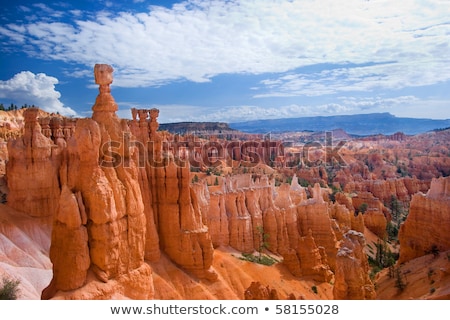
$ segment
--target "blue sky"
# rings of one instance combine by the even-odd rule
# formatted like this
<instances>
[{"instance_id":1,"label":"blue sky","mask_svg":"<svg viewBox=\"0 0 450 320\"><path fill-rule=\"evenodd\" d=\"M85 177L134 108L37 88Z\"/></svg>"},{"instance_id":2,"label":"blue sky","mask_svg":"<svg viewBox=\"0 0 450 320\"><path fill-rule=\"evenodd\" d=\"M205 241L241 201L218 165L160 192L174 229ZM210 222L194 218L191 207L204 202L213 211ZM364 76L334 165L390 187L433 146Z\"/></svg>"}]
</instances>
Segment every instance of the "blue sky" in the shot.
<instances>
[{"instance_id":1,"label":"blue sky","mask_svg":"<svg viewBox=\"0 0 450 320\"><path fill-rule=\"evenodd\" d=\"M112 93L119 106L119 117L130 117L129 108L160 108L160 123L184 121L215 121L234 122L258 119L385 112L404 117L450 119L450 0L425 1L351 0L342 1L328 0L262 0L160 1L140 0L118 1L33 1L15 0L4 4L0 13L0 103L35 104L46 110L74 116L89 116L98 91L93 78L93 66L97 63L108 63L115 69Z\"/></svg>"}]
</instances>

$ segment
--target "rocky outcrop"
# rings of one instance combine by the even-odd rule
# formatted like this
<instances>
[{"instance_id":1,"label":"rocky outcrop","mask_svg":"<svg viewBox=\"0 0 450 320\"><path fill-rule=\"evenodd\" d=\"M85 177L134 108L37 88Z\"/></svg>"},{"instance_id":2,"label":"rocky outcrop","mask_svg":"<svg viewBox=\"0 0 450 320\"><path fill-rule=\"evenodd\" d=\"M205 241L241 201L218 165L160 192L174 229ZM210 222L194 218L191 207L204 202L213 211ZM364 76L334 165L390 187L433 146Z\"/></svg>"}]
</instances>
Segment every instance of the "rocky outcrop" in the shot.
<instances>
[{"instance_id":1,"label":"rocky outcrop","mask_svg":"<svg viewBox=\"0 0 450 320\"><path fill-rule=\"evenodd\" d=\"M278 293L275 289L272 289L268 286L264 286L259 282L252 282L250 286L246 289L244 294L245 300L279 300Z\"/></svg>"},{"instance_id":2,"label":"rocky outcrop","mask_svg":"<svg viewBox=\"0 0 450 320\"><path fill-rule=\"evenodd\" d=\"M81 193L73 194L68 187L64 184L61 194L59 205L59 209L54 219L50 252L50 258L54 266L56 266L53 270L53 283L52 287L56 290L64 290L66 291L79 288L85 284L89 267L91 263L89 248L87 222L87 216L81 198Z\"/></svg>"},{"instance_id":3,"label":"rocky outcrop","mask_svg":"<svg viewBox=\"0 0 450 320\"><path fill-rule=\"evenodd\" d=\"M208 227L211 236L213 247L228 246L230 241L229 234L229 230L227 213L226 208L225 197L223 192L209 192L208 214L206 215L207 219L206 223ZM208 187L203 187L206 189Z\"/></svg>"},{"instance_id":4,"label":"rocky outcrop","mask_svg":"<svg viewBox=\"0 0 450 320\"><path fill-rule=\"evenodd\" d=\"M300 237L299 241L297 245L296 252L298 258L299 264L299 271L294 270L293 274L299 273L299 276L307 276L317 281L323 282L327 282L331 280L333 276L333 272L331 271L328 263L326 251L324 247L318 247L312 233L311 228L306 236ZM333 259L334 262L334 256Z\"/></svg>"},{"instance_id":5,"label":"rocky outcrop","mask_svg":"<svg viewBox=\"0 0 450 320\"><path fill-rule=\"evenodd\" d=\"M196 194L191 184L189 163L184 159L188 155L175 154L163 148L166 137L157 132L158 126L157 118L159 114L159 109L141 110L132 109L133 120L129 123L130 131L137 139L135 143L139 148L139 165L145 167L145 172L141 175L141 188L146 195L151 194L145 202L145 209L148 225L147 230L146 259L156 261L157 257L149 251L149 244L158 255L158 251L155 245L155 241L159 241L160 248L177 264L197 277L213 280L217 277L211 267L213 256L213 247L210 235L206 226L206 212L205 203L207 194ZM151 205L147 205L151 200Z\"/></svg>"},{"instance_id":6,"label":"rocky outcrop","mask_svg":"<svg viewBox=\"0 0 450 320\"><path fill-rule=\"evenodd\" d=\"M211 268L213 256L213 247L210 235L206 226L203 222L200 209L198 202L192 202L193 199L190 186L189 168L178 167L174 162L170 160L163 168L154 168L154 177L156 180L155 189L153 190L154 198L154 206L157 212L158 230L161 248L176 263L201 278L215 279L216 275Z\"/></svg>"},{"instance_id":7,"label":"rocky outcrop","mask_svg":"<svg viewBox=\"0 0 450 320\"><path fill-rule=\"evenodd\" d=\"M60 184L58 178L58 170L62 157L62 151L65 146L65 141L61 138L56 146L52 140L44 136L41 131L41 127L37 120L39 109L35 108L29 108L23 113L25 121L24 134L16 139L8 141L8 152L9 160L6 166L8 187L9 191L7 198L8 205L13 208L35 217L53 216L57 209L59 200L60 188Z\"/></svg>"},{"instance_id":8,"label":"rocky outcrop","mask_svg":"<svg viewBox=\"0 0 450 320\"><path fill-rule=\"evenodd\" d=\"M350 230L354 230L363 233L365 225L364 224L364 218L362 214L355 215L353 208L349 210L348 206L341 204L336 201L336 203L331 204L329 208L331 218L335 221L334 227L333 229L336 235L338 241L343 238L343 234Z\"/></svg>"},{"instance_id":9,"label":"rocky outcrop","mask_svg":"<svg viewBox=\"0 0 450 320\"><path fill-rule=\"evenodd\" d=\"M398 179L394 179L380 180L372 179L356 181L352 180L346 183L343 189L346 193L358 192L356 193L366 192L370 192L383 203L389 203L389 202L393 196L397 199L403 202L406 202L410 200L412 195L419 191L426 191L428 188L428 184L415 178L400 178Z\"/></svg>"},{"instance_id":10,"label":"rocky outcrop","mask_svg":"<svg viewBox=\"0 0 450 320\"><path fill-rule=\"evenodd\" d=\"M68 141L67 152L60 169L60 178L62 189L59 200L59 207L54 217L54 222L50 255L53 265L53 281L43 293L43 298L49 298L58 290L66 291L78 289L86 284L88 267L102 283L119 279L142 267L144 261L146 225L143 202L138 181L139 173L135 163L125 149L116 148L113 155L111 149L121 136L124 126L115 114L116 107L113 99L109 92L109 85L112 79L110 74L112 70L103 65L95 65L96 82L100 85L100 93L93 108L95 121L91 119L79 119L74 134ZM152 282L151 278L142 278L139 285L150 287ZM128 166L118 165L117 161L130 164ZM147 293L140 298L149 298Z\"/></svg>"},{"instance_id":11,"label":"rocky outcrop","mask_svg":"<svg viewBox=\"0 0 450 320\"><path fill-rule=\"evenodd\" d=\"M327 259L332 271L335 269L335 259L337 251L337 246L336 248L337 240L336 235L333 229L333 223L330 216L328 203L323 200L322 191L318 183L313 188L313 198L309 199L297 207L298 223L299 232L301 236L305 236L311 233L317 246L325 248Z\"/></svg>"},{"instance_id":12,"label":"rocky outcrop","mask_svg":"<svg viewBox=\"0 0 450 320\"><path fill-rule=\"evenodd\" d=\"M307 200L303 188L284 184L275 189L273 185L266 179L251 180L251 175L241 175L227 178L222 189L210 193L210 205L208 215L208 225L211 231L213 242L220 246L227 243L232 247L242 252L252 253L260 249L263 233L266 238L266 249L283 257L283 262L295 276L310 276L318 281L329 281L333 275L329 265L334 263L336 252L336 240L329 213L328 205L323 199L322 191L318 183L315 188L315 195L313 199ZM299 205L293 203L291 196L296 199L305 198ZM351 228L350 216L347 209L349 224L347 228ZM225 225L228 225L228 235L223 230ZM324 249L331 244L332 250ZM213 231L218 229L223 231L219 232Z\"/></svg>"},{"instance_id":13,"label":"rocky outcrop","mask_svg":"<svg viewBox=\"0 0 450 320\"><path fill-rule=\"evenodd\" d=\"M336 259L335 282L333 290L335 300L350 299L355 300L370 299L374 299L376 295L374 286L370 279L368 274L369 268L367 257L364 251L365 243L365 239L362 233L351 230L345 234L340 246Z\"/></svg>"},{"instance_id":14,"label":"rocky outcrop","mask_svg":"<svg viewBox=\"0 0 450 320\"><path fill-rule=\"evenodd\" d=\"M418 193L413 196L411 201L410 212L405 222L401 225L399 233L400 251L399 264L429 253L450 250L450 177L445 178L433 179L429 190L426 194Z\"/></svg>"},{"instance_id":15,"label":"rocky outcrop","mask_svg":"<svg viewBox=\"0 0 450 320\"><path fill-rule=\"evenodd\" d=\"M20 281L18 299L35 300L40 298L42 289L46 287L52 278L52 264L49 258L49 253L51 233L51 220L48 218L43 218L31 217L27 214L13 209L3 204L0 204L0 279L6 278Z\"/></svg>"},{"instance_id":16,"label":"rocky outcrop","mask_svg":"<svg viewBox=\"0 0 450 320\"><path fill-rule=\"evenodd\" d=\"M388 211L380 200L372 195L370 192L361 192L356 196L352 198L352 202L354 207L356 211L364 210L364 212L361 212L363 216L365 226L380 238L383 239L387 236L386 228L388 220L386 216L390 219L390 215Z\"/></svg>"}]
</instances>

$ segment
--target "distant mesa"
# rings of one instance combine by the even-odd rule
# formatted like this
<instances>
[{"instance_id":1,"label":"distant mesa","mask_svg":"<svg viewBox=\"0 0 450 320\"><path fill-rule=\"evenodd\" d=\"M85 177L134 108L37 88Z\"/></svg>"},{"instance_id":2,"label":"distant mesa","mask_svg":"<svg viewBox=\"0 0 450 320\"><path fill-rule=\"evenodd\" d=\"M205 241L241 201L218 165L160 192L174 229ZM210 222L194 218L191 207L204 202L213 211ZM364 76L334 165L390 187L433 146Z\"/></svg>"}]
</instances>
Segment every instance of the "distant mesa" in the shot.
<instances>
[{"instance_id":1,"label":"distant mesa","mask_svg":"<svg viewBox=\"0 0 450 320\"><path fill-rule=\"evenodd\" d=\"M200 132L214 132L220 133L232 131L237 131L231 128L227 123L219 122L178 122L176 123L172 123L160 124L159 128L164 131L165 130L175 134L182 134Z\"/></svg>"},{"instance_id":2,"label":"distant mesa","mask_svg":"<svg viewBox=\"0 0 450 320\"><path fill-rule=\"evenodd\" d=\"M323 116L277 119L258 120L230 123L230 127L248 133L265 133L270 132L274 133L294 131L331 131L337 129L341 129L350 134L362 136L381 134L387 135L391 135L397 132L402 132L408 135L418 134L437 129L450 127L450 119L441 120L409 118L397 117L389 113L374 113L370 114L343 115L335 116Z\"/></svg>"}]
</instances>

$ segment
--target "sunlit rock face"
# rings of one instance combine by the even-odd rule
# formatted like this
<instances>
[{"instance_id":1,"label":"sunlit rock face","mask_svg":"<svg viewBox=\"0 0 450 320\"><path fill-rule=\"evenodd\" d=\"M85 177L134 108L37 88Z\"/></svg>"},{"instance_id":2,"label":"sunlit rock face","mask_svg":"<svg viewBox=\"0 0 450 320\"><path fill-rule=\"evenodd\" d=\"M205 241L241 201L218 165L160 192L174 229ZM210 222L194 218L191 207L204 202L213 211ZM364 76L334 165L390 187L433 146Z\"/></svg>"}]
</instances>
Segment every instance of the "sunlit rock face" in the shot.
<instances>
[{"instance_id":1,"label":"sunlit rock face","mask_svg":"<svg viewBox=\"0 0 450 320\"><path fill-rule=\"evenodd\" d=\"M107 283L111 280L120 281L136 270L140 270L142 274L149 273L143 270L146 239L146 220L142 195L139 183L139 171L129 153L123 148L118 148L116 155L129 166L115 165L111 160L110 148L121 137L126 129L125 125L115 114L116 107L108 86L112 81L112 68L104 65L96 65L95 69L96 83L100 84L100 92L93 110L93 119L79 119L76 125L75 133L68 139L64 157L58 170L61 189L58 208L54 217L50 255L53 265L53 280L43 294L43 298L50 298L58 291L67 291L81 288L88 283L88 270L94 274L99 281ZM142 285L151 291L151 277L141 277ZM145 294L137 297L148 298L148 293Z\"/></svg>"},{"instance_id":2,"label":"sunlit rock face","mask_svg":"<svg viewBox=\"0 0 450 320\"><path fill-rule=\"evenodd\" d=\"M369 299L373 299L376 297L375 288L368 275L369 267L367 257L364 252L365 240L363 234L352 230L351 230L345 234L340 246L336 259L335 282L333 290L335 299L350 299L354 300Z\"/></svg>"},{"instance_id":3,"label":"sunlit rock face","mask_svg":"<svg viewBox=\"0 0 450 320\"><path fill-rule=\"evenodd\" d=\"M412 197L409 215L406 220L401 226L399 233L400 251L399 263L405 262L429 253L450 250L450 178L446 177L432 180L430 189L426 194L418 193Z\"/></svg>"},{"instance_id":4,"label":"sunlit rock face","mask_svg":"<svg viewBox=\"0 0 450 320\"><path fill-rule=\"evenodd\" d=\"M8 177L8 189L9 187L8 200L9 206L15 209L26 213L34 217L44 217L53 216L57 209L60 190L60 184L58 180L58 171L62 158L62 154L65 147L65 140L60 141L56 146L53 141L42 134L42 129L38 121L39 110L36 108L29 108L24 113L24 118L25 124L23 136L17 138L8 142L8 151L9 161L7 162L6 169Z\"/></svg>"}]
</instances>

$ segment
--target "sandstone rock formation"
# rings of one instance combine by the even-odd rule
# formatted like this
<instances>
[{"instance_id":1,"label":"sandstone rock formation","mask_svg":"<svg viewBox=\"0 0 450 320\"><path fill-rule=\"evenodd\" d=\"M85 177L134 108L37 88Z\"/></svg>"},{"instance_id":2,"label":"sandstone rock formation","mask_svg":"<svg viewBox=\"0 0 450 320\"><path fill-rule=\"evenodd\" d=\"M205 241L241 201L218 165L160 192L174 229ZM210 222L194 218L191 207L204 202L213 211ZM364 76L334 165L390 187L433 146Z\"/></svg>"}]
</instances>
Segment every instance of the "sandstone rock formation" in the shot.
<instances>
[{"instance_id":1,"label":"sandstone rock formation","mask_svg":"<svg viewBox=\"0 0 450 320\"><path fill-rule=\"evenodd\" d=\"M4 204L0 204L0 279L6 278L20 281L20 290L18 296L19 299L35 300L40 298L41 292L48 284L52 278L52 274L51 270L52 266L49 256L49 252L51 237L51 222L49 218L30 217L28 214L15 210Z\"/></svg>"},{"instance_id":2,"label":"sandstone rock formation","mask_svg":"<svg viewBox=\"0 0 450 320\"><path fill-rule=\"evenodd\" d=\"M323 200L322 192L319 184L315 184L314 189L313 197L301 204L297 207L298 223L300 235L305 236L311 233L317 245L324 248L326 253L328 262L333 271L335 268L335 259L337 252L337 241L335 232L333 230L333 223L330 218L328 203Z\"/></svg>"},{"instance_id":3,"label":"sandstone rock formation","mask_svg":"<svg viewBox=\"0 0 450 320\"><path fill-rule=\"evenodd\" d=\"M429 253L450 250L450 177L445 178L433 179L429 190L426 194L420 193L415 194L411 201L410 212L405 222L401 225L399 233L400 251L400 256L398 262L402 263Z\"/></svg>"},{"instance_id":4,"label":"sandstone rock formation","mask_svg":"<svg viewBox=\"0 0 450 320\"><path fill-rule=\"evenodd\" d=\"M412 178L404 177L406 178L394 179L389 179L385 180L381 179L371 179L356 181L348 181L345 185L343 189L346 193L358 192L358 193L366 191L371 193L377 198L384 203L388 203L393 195L395 197L401 201L409 201L412 195L419 191L423 191L428 189L427 183L419 180L416 178Z\"/></svg>"},{"instance_id":5,"label":"sandstone rock formation","mask_svg":"<svg viewBox=\"0 0 450 320\"><path fill-rule=\"evenodd\" d=\"M7 200L10 206L15 209L36 217L53 216L56 212L58 205L60 189L60 185L58 179L58 169L61 162L63 146L55 144L41 133L41 127L37 119L39 109L35 108L29 108L24 112L25 124L24 135L8 142L8 152L9 160L7 164L6 170L8 174L8 185L9 191ZM29 181L33 181L32 185Z\"/></svg>"},{"instance_id":6,"label":"sandstone rock formation","mask_svg":"<svg viewBox=\"0 0 450 320\"><path fill-rule=\"evenodd\" d=\"M112 279L118 279L136 270L141 270L143 275L149 272L143 269L145 246L146 222L142 197L138 183L139 171L127 152L119 148L113 157L110 151L115 142L120 141L124 126L115 114L116 107L109 91L109 85L112 80L112 70L102 65L95 65L96 82L100 85L100 94L93 108L96 121L89 119L78 120L74 135L69 139L65 157L60 167L60 178L62 189L59 200L59 208L54 217L54 222L50 255L53 265L54 276L50 285L43 293L43 298L50 298L58 290L67 291L81 288L87 281L87 270L91 270L100 281L107 282ZM142 276L139 286L151 287L151 278ZM115 165L114 161L129 162L129 166ZM144 295L138 298L148 298L148 292Z\"/></svg>"},{"instance_id":7,"label":"sandstone rock formation","mask_svg":"<svg viewBox=\"0 0 450 320\"><path fill-rule=\"evenodd\" d=\"M388 220L386 216L390 218L388 210L384 206L382 202L377 198L373 196L370 192L359 192L358 195L352 198L352 202L355 209L359 211L364 204L366 211L362 214L364 219L364 225L370 230L378 236L379 238L383 239L387 236L386 229Z\"/></svg>"},{"instance_id":8,"label":"sandstone rock formation","mask_svg":"<svg viewBox=\"0 0 450 320\"><path fill-rule=\"evenodd\" d=\"M302 187L295 175L291 183L275 184L274 171L263 165L245 170L252 173L232 174L234 168L225 171L212 182L211 177L192 179L190 163L203 155L195 147L198 142L195 137L181 137L158 131L158 109L132 109L132 120L120 120L116 114L118 107L110 92L113 69L107 65L95 65L94 73L99 89L91 118L71 120L39 115L38 110L31 108L24 112L24 135L8 143L9 160L6 168L8 185L8 205L35 218L47 217L52 220L51 246L48 253L52 263L53 277L41 298L92 299L112 299L116 298L151 299L158 295L155 283L168 292L175 286L178 293L159 295L173 298L188 297L188 287L202 287L202 296L213 298L204 287L226 288L226 293L231 292L229 274L213 261L216 248L251 254L261 253L273 255L282 262L272 268L290 272L289 279L294 282L304 279L327 288L336 281L335 297L341 299L373 298L363 240L364 224L381 235L386 222L374 214L354 214L359 201L370 202L369 209L383 215L387 213L381 202L372 195L384 197L393 192L406 201L411 193L419 188L415 181L377 183L368 172L365 183L351 185L357 180L345 181L345 186L360 193L353 201L347 193L335 193L335 201L330 201L330 189L319 185L328 182L328 172L323 168L299 171L300 177L317 180L314 186ZM252 284L251 277L243 276L235 290L235 297L256 299L295 298L291 293L256 281ZM208 161L225 165L245 158L245 154L238 153L229 159L219 152L208 154ZM257 150L263 154L262 160L268 160L270 145L262 141ZM170 278L173 273L184 279L189 278L189 284ZM169 147L171 143L186 147L179 150ZM164 269L167 265L176 270L172 273ZM23 177L31 178L35 183L31 185ZM198 171L206 166L199 161ZM151 265L159 271L155 276ZM226 297L224 292L215 297Z\"/></svg>"},{"instance_id":9,"label":"sandstone rock formation","mask_svg":"<svg viewBox=\"0 0 450 320\"><path fill-rule=\"evenodd\" d=\"M63 149L62 156L58 172L61 189L58 208L55 213L50 256L53 263L54 276L50 285L43 293L43 298L50 298L58 291L68 291L83 287L84 293L74 292L71 297L84 296L91 289L94 296L99 284L93 283L88 276L91 271L106 287L101 290L112 290L118 286L136 298L151 298L153 284L150 267L143 260L158 261L162 249L176 264L200 278L216 279L216 274L212 269L213 247L208 229L203 222L202 208L190 185L189 166L181 166L173 156L162 149L163 137L156 133L158 110L139 110L139 126L135 117L131 123L132 131L127 121L119 119L115 113L117 107L108 87L112 81L112 67L105 65L96 65L94 71L96 82L100 85L99 94L93 107L93 119L78 119L74 133L67 139L67 148Z\"/></svg>"},{"instance_id":10,"label":"sandstone rock formation","mask_svg":"<svg viewBox=\"0 0 450 320\"><path fill-rule=\"evenodd\" d=\"M279 300L277 291L274 289L270 289L270 287L268 286L263 286L261 283L257 282L252 282L251 284L246 290L244 294L245 298L245 300Z\"/></svg>"},{"instance_id":11,"label":"sandstone rock formation","mask_svg":"<svg viewBox=\"0 0 450 320\"><path fill-rule=\"evenodd\" d=\"M351 230L344 235L344 238L341 242L339 250L337 254L336 263L334 294L335 299L351 299L355 300L368 299L373 299L376 297L375 288L368 275L369 267L366 254L364 252L365 241L364 234Z\"/></svg>"}]
</instances>

